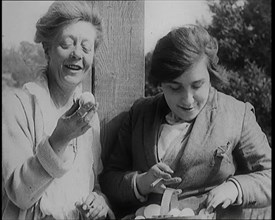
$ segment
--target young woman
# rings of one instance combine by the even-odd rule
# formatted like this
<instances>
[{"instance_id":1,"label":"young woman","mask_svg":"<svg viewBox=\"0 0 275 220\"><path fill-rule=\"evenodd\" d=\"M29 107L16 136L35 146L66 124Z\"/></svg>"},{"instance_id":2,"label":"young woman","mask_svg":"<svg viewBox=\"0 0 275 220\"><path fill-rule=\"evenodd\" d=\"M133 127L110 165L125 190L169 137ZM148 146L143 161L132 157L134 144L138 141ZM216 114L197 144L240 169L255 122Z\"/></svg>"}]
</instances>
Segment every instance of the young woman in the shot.
<instances>
[{"instance_id":1,"label":"young woman","mask_svg":"<svg viewBox=\"0 0 275 220\"><path fill-rule=\"evenodd\" d=\"M150 75L151 80L161 87L163 93L159 94L154 97L143 98L135 102L122 125L118 135L118 142L100 178L101 188L113 204L117 204L118 212L121 216L135 212L139 207L154 203L160 204L162 194L166 186L182 190L179 196L181 206L196 209L203 207L207 208L209 212L213 210L217 212L217 218L235 218L240 219L244 218L246 208L257 208L271 206L271 150L266 137L256 121L253 106L249 103L245 103L218 91L213 87L224 80L218 65L218 48L217 41L202 27L194 25L187 25L182 27L175 29L159 40L153 53ZM161 181L156 185L152 184L157 178Z\"/></svg>"}]
</instances>

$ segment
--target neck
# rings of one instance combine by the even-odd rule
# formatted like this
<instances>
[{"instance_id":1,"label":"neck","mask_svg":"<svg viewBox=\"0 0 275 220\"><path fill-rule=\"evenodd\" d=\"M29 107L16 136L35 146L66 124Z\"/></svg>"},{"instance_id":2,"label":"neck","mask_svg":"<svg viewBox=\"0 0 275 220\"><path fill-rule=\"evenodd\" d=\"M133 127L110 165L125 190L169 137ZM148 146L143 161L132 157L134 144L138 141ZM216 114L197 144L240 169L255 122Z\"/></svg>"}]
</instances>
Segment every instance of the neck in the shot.
<instances>
[{"instance_id":1,"label":"neck","mask_svg":"<svg viewBox=\"0 0 275 220\"><path fill-rule=\"evenodd\" d=\"M57 82L56 81L49 78L48 81L48 86L51 98L57 108L61 108L65 107L68 108L72 106L75 91L77 87L78 86L71 87L67 87L57 84Z\"/></svg>"}]
</instances>

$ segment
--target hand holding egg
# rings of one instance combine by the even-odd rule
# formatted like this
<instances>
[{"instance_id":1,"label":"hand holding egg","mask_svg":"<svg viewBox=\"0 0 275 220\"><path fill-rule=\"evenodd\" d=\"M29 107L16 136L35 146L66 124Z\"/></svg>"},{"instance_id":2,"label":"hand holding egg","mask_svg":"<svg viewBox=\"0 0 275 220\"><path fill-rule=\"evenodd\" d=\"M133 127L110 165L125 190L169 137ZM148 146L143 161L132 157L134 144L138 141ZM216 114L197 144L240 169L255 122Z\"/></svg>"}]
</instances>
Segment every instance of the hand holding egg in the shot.
<instances>
[{"instance_id":1,"label":"hand holding egg","mask_svg":"<svg viewBox=\"0 0 275 220\"><path fill-rule=\"evenodd\" d=\"M49 138L49 142L55 152L60 156L62 156L66 148L71 140L80 136L84 134L88 129L92 127L95 117L94 117L96 110L97 112L98 105L95 101L93 94L89 92L84 92L80 97L77 102L74 102L70 109L65 112L58 120L57 124L53 132Z\"/></svg>"},{"instance_id":2,"label":"hand holding egg","mask_svg":"<svg viewBox=\"0 0 275 220\"><path fill-rule=\"evenodd\" d=\"M96 107L97 103L96 105L95 99L92 93L88 92L85 92L81 94L78 101L79 101L79 109L76 111L82 116L88 111Z\"/></svg>"},{"instance_id":3,"label":"hand holding egg","mask_svg":"<svg viewBox=\"0 0 275 220\"><path fill-rule=\"evenodd\" d=\"M91 127L93 122L93 117L98 108L98 103L95 102L95 99L92 93L88 92L83 92L85 93L82 93L78 100L79 106L78 111L77 109L76 113L85 123Z\"/></svg>"}]
</instances>

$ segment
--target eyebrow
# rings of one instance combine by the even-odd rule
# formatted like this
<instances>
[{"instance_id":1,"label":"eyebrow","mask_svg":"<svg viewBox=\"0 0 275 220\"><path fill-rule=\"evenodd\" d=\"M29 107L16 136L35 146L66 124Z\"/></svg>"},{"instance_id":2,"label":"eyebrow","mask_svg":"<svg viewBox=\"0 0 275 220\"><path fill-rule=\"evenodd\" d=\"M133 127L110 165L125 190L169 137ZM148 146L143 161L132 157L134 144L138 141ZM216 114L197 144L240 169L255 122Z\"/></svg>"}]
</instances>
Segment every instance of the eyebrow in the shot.
<instances>
[{"instance_id":1,"label":"eyebrow","mask_svg":"<svg viewBox=\"0 0 275 220\"><path fill-rule=\"evenodd\" d=\"M192 82L192 84L199 83L205 81L205 78L203 78ZM181 83L173 80L171 81L165 82L167 83L181 85Z\"/></svg>"},{"instance_id":2,"label":"eyebrow","mask_svg":"<svg viewBox=\"0 0 275 220\"><path fill-rule=\"evenodd\" d=\"M65 38L70 38L74 40L75 39L77 38L73 35L69 34L70 35L64 35ZM92 41L91 40L87 38L84 38L83 37L82 42L88 42L92 43Z\"/></svg>"},{"instance_id":3,"label":"eyebrow","mask_svg":"<svg viewBox=\"0 0 275 220\"><path fill-rule=\"evenodd\" d=\"M87 43L91 46L93 45L93 41L87 39L83 39L82 44Z\"/></svg>"},{"instance_id":4,"label":"eyebrow","mask_svg":"<svg viewBox=\"0 0 275 220\"><path fill-rule=\"evenodd\" d=\"M192 84L203 82L205 81L204 77L203 79L200 79L193 82Z\"/></svg>"},{"instance_id":5,"label":"eyebrow","mask_svg":"<svg viewBox=\"0 0 275 220\"><path fill-rule=\"evenodd\" d=\"M182 84L176 81L168 81L165 83L172 84L176 84L180 85Z\"/></svg>"}]
</instances>

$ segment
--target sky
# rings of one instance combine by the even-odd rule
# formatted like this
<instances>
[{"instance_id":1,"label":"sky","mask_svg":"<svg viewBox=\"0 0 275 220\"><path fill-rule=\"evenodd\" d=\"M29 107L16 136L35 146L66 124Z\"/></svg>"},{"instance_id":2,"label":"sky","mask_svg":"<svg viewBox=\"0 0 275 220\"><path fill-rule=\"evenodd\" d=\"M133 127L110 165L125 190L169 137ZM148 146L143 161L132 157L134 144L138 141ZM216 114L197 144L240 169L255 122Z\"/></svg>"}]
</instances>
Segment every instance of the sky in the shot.
<instances>
[{"instance_id":1,"label":"sky","mask_svg":"<svg viewBox=\"0 0 275 220\"><path fill-rule=\"evenodd\" d=\"M195 23L196 20L205 20L207 23L211 21L211 16L205 0L179 0L175 1L169 0L163 0L159 1L155 0L145 0L144 29L144 52L146 53L149 51L153 50L157 40L169 32L173 28L184 24ZM34 43L35 26L36 22L47 10L49 6L53 1L2 1L2 44L4 48L18 47L21 41L27 41L31 43Z\"/></svg>"},{"instance_id":2,"label":"sky","mask_svg":"<svg viewBox=\"0 0 275 220\"><path fill-rule=\"evenodd\" d=\"M158 39L166 34L174 27L186 24L195 24L195 20L204 20L208 24L211 20L211 14L209 10L207 5L206 0L179 0L175 1L169 0L155 1L157 0L145 1L145 43L144 47L146 52L147 52L153 49Z\"/></svg>"}]
</instances>

